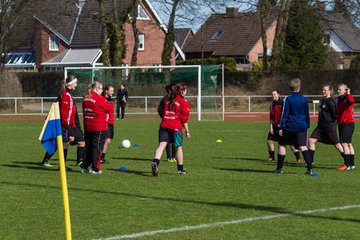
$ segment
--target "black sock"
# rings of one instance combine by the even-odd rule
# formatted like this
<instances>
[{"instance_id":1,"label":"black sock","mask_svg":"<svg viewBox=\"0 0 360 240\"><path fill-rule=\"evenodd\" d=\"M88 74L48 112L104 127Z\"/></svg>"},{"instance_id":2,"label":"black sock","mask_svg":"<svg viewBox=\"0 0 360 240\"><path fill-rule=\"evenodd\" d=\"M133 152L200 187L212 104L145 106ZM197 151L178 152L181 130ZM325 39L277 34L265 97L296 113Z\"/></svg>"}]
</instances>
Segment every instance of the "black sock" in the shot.
<instances>
[{"instance_id":1,"label":"black sock","mask_svg":"<svg viewBox=\"0 0 360 240\"><path fill-rule=\"evenodd\" d=\"M106 158L105 157L105 154L107 153L102 153L102 159Z\"/></svg>"},{"instance_id":2,"label":"black sock","mask_svg":"<svg viewBox=\"0 0 360 240\"><path fill-rule=\"evenodd\" d=\"M54 154L48 154L50 153L46 152L42 161L42 165L43 164L46 162L48 162L53 155Z\"/></svg>"},{"instance_id":3,"label":"black sock","mask_svg":"<svg viewBox=\"0 0 360 240\"><path fill-rule=\"evenodd\" d=\"M347 167L350 166L351 156L350 154L344 154L345 164Z\"/></svg>"},{"instance_id":4,"label":"black sock","mask_svg":"<svg viewBox=\"0 0 360 240\"><path fill-rule=\"evenodd\" d=\"M273 159L275 158L275 151L268 151L269 153L269 157Z\"/></svg>"},{"instance_id":5,"label":"black sock","mask_svg":"<svg viewBox=\"0 0 360 240\"><path fill-rule=\"evenodd\" d=\"M183 171L183 165L179 165L178 163L177 167L178 171Z\"/></svg>"},{"instance_id":6,"label":"black sock","mask_svg":"<svg viewBox=\"0 0 360 240\"><path fill-rule=\"evenodd\" d=\"M285 159L285 155L282 155L278 154L277 157L278 155L277 168L278 169L282 169L284 160Z\"/></svg>"},{"instance_id":7,"label":"black sock","mask_svg":"<svg viewBox=\"0 0 360 240\"><path fill-rule=\"evenodd\" d=\"M355 165L354 161L355 159L355 155L352 155L351 153L350 158L350 166L354 166Z\"/></svg>"},{"instance_id":8,"label":"black sock","mask_svg":"<svg viewBox=\"0 0 360 240\"><path fill-rule=\"evenodd\" d=\"M84 157L85 147L78 147L77 150L77 163L84 162Z\"/></svg>"},{"instance_id":9,"label":"black sock","mask_svg":"<svg viewBox=\"0 0 360 240\"><path fill-rule=\"evenodd\" d=\"M303 156L307 166L307 170L310 171L312 170L312 163L311 154L309 150L306 150L302 152Z\"/></svg>"},{"instance_id":10,"label":"black sock","mask_svg":"<svg viewBox=\"0 0 360 240\"><path fill-rule=\"evenodd\" d=\"M314 160L315 150L313 150L309 149L309 150L311 157L311 161L313 164Z\"/></svg>"},{"instance_id":11,"label":"black sock","mask_svg":"<svg viewBox=\"0 0 360 240\"><path fill-rule=\"evenodd\" d=\"M156 162L159 167L160 161L159 159L154 159L153 162Z\"/></svg>"},{"instance_id":12,"label":"black sock","mask_svg":"<svg viewBox=\"0 0 360 240\"><path fill-rule=\"evenodd\" d=\"M295 158L296 156L296 160L300 159L300 153L301 152L298 151L294 152L294 154Z\"/></svg>"},{"instance_id":13,"label":"black sock","mask_svg":"<svg viewBox=\"0 0 360 240\"><path fill-rule=\"evenodd\" d=\"M67 157L68 149L64 149L64 158L66 164Z\"/></svg>"},{"instance_id":14,"label":"black sock","mask_svg":"<svg viewBox=\"0 0 360 240\"><path fill-rule=\"evenodd\" d=\"M346 165L346 161L344 152L342 152L341 155L342 156L344 161L343 165Z\"/></svg>"}]
</instances>

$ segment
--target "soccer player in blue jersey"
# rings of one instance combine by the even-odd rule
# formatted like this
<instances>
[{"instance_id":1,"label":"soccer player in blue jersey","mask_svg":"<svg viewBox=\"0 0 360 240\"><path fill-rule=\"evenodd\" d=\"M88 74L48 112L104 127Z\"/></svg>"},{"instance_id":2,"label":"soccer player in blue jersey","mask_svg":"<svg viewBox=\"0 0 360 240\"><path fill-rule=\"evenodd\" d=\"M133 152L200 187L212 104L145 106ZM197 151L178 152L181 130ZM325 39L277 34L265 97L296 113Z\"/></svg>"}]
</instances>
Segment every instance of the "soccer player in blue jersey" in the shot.
<instances>
[{"instance_id":1,"label":"soccer player in blue jersey","mask_svg":"<svg viewBox=\"0 0 360 240\"><path fill-rule=\"evenodd\" d=\"M307 168L306 174L313 176L318 175L312 171L312 160L310 152L307 147L307 143L308 139L307 134L307 130L310 125L310 120L308 102L307 98L300 94L301 82L300 78L295 78L290 81L289 86L291 93L289 96L285 97L284 102L283 111L280 122L279 127L280 128L279 133L279 145L277 167L272 173L283 173L283 163L285 158L287 145L293 145L302 152Z\"/></svg>"}]
</instances>

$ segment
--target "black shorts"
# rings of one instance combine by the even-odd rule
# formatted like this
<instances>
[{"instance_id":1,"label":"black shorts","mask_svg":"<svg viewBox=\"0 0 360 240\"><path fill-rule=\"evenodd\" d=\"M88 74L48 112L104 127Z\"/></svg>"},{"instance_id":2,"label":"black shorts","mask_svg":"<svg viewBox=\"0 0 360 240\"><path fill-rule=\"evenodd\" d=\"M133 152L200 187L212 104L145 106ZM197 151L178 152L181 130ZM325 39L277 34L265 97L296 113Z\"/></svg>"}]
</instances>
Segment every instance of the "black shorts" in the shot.
<instances>
[{"instance_id":1,"label":"black shorts","mask_svg":"<svg viewBox=\"0 0 360 240\"><path fill-rule=\"evenodd\" d=\"M106 125L108 126L108 129L106 138L108 138L113 139L114 135L114 126L115 125L111 124Z\"/></svg>"},{"instance_id":2,"label":"black shorts","mask_svg":"<svg viewBox=\"0 0 360 240\"><path fill-rule=\"evenodd\" d=\"M273 125L273 128L274 132L272 135L269 131L268 135L267 140L270 140L278 142L279 140L279 130L276 125Z\"/></svg>"},{"instance_id":3,"label":"black shorts","mask_svg":"<svg viewBox=\"0 0 360 240\"><path fill-rule=\"evenodd\" d=\"M336 129L328 130L324 130L316 128L315 128L310 137L311 138L317 139L320 142L326 144L330 144L335 145L339 143L339 139L336 132Z\"/></svg>"},{"instance_id":4,"label":"black shorts","mask_svg":"<svg viewBox=\"0 0 360 240\"><path fill-rule=\"evenodd\" d=\"M297 149L301 146L307 146L308 138L307 131L299 132L291 132L283 130L283 136L280 136L279 139L279 145L285 146L287 145L291 145L295 147Z\"/></svg>"},{"instance_id":5,"label":"black shorts","mask_svg":"<svg viewBox=\"0 0 360 240\"><path fill-rule=\"evenodd\" d=\"M162 127L160 127L159 130L159 134L158 139L159 137L159 142L163 142L174 143L175 146L177 147L182 146L183 141L183 137L182 133L174 130Z\"/></svg>"},{"instance_id":6,"label":"black shorts","mask_svg":"<svg viewBox=\"0 0 360 240\"><path fill-rule=\"evenodd\" d=\"M73 128L74 140L75 141L70 142L70 145L76 145L80 142L84 142L85 140L83 131L79 128Z\"/></svg>"},{"instance_id":7,"label":"black shorts","mask_svg":"<svg viewBox=\"0 0 360 240\"><path fill-rule=\"evenodd\" d=\"M340 124L338 125L339 133L340 143L352 143L352 136L354 132L354 127L355 129L354 123L346 123L344 124Z\"/></svg>"}]
</instances>

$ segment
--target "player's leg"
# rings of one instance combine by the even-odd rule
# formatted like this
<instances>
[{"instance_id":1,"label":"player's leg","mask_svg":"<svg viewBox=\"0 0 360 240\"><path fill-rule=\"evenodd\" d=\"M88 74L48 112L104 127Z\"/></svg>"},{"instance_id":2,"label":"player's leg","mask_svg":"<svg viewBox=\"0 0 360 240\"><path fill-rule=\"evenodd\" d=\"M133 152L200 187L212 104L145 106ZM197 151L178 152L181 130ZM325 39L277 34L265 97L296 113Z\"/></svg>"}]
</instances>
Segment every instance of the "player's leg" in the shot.
<instances>
[{"instance_id":1,"label":"player's leg","mask_svg":"<svg viewBox=\"0 0 360 240\"><path fill-rule=\"evenodd\" d=\"M187 173L186 170L183 165L184 165L183 160L183 146L182 148L183 142L183 134L179 132L175 131L174 138L174 146L176 149L176 156L177 164L178 174L185 174Z\"/></svg>"},{"instance_id":2,"label":"player's leg","mask_svg":"<svg viewBox=\"0 0 360 240\"><path fill-rule=\"evenodd\" d=\"M54 154L48 154L50 153L46 152L43 158L41 165L45 167L50 167L50 168L54 166L50 164L49 161L53 155Z\"/></svg>"},{"instance_id":3,"label":"player's leg","mask_svg":"<svg viewBox=\"0 0 360 240\"><path fill-rule=\"evenodd\" d=\"M158 133L158 139L159 143L157 149L156 149L154 158L152 164L151 169L152 167L152 175L154 176L158 176L158 168L162 154L168 143L172 141L173 139L173 137L172 136L174 131L173 130L162 127L160 127Z\"/></svg>"},{"instance_id":4,"label":"player's leg","mask_svg":"<svg viewBox=\"0 0 360 240\"><path fill-rule=\"evenodd\" d=\"M295 157L297 163L300 163L301 162L300 151L297 149L292 145L290 147Z\"/></svg>"}]
</instances>

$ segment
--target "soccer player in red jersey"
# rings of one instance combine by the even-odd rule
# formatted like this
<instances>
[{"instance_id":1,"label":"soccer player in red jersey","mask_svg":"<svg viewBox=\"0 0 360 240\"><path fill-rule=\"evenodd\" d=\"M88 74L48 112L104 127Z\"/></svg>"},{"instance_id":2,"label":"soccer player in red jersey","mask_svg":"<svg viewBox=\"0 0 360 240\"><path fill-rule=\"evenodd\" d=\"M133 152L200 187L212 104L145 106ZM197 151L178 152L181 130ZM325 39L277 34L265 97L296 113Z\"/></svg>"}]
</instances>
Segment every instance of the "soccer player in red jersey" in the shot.
<instances>
[{"instance_id":1,"label":"soccer player in red jersey","mask_svg":"<svg viewBox=\"0 0 360 240\"><path fill-rule=\"evenodd\" d=\"M340 142L343 147L344 151L344 157L345 161L343 166L339 167L338 170L348 170L355 169L355 153L354 148L352 144L352 136L354 132L355 125L354 124L354 114L353 109L355 100L351 94L350 95L350 90L347 85L341 83L338 87L338 98L336 104L336 112L339 134Z\"/></svg>"},{"instance_id":2,"label":"soccer player in red jersey","mask_svg":"<svg viewBox=\"0 0 360 240\"><path fill-rule=\"evenodd\" d=\"M161 156L168 143L174 143L176 150L176 158L177 162L178 174L187 174L186 170L183 166L183 135L182 131L185 127L185 134L186 138L191 138L189 130L188 121L190 113L190 105L188 101L183 98L187 93L187 87L184 83L179 83L174 86L170 95L165 101L164 106L164 111L162 115L162 120L160 125L159 134L159 144L156 150L154 158L152 165L152 176L158 176L158 168L160 161Z\"/></svg>"},{"instance_id":3,"label":"soccer player in red jersey","mask_svg":"<svg viewBox=\"0 0 360 240\"><path fill-rule=\"evenodd\" d=\"M270 124L269 131L267 139L267 143L269 155L268 161L273 161L275 158L275 149L274 142L278 142L279 138L279 130L280 130L278 126L280 123L283 105L283 101L280 97L278 90L274 89L273 91L272 89L272 94L273 100L270 105L270 112L269 116L270 120ZM290 146L293 152L296 159L297 163L300 163L301 159L299 150L295 149L295 147L294 146Z\"/></svg>"},{"instance_id":4,"label":"soccer player in red jersey","mask_svg":"<svg viewBox=\"0 0 360 240\"><path fill-rule=\"evenodd\" d=\"M113 138L114 136L114 103L111 99L114 93L114 88L110 85L106 85L102 94L102 95L111 106L111 108L112 110L108 116L107 121L108 131L108 135L105 141L104 147L102 151L100 163L109 163L105 158L106 152L109 144Z\"/></svg>"},{"instance_id":5,"label":"soccer player in red jersey","mask_svg":"<svg viewBox=\"0 0 360 240\"><path fill-rule=\"evenodd\" d=\"M104 146L105 140L107 136L107 118L111 111L111 105L101 95L103 88L102 84L99 82L95 82L92 86L92 91L91 95L84 98L83 103L84 124L86 148L86 158L84 163L80 167L82 168L81 172L86 173L101 174L102 172L100 169L99 158ZM89 166L91 166L91 170L88 170Z\"/></svg>"}]
</instances>

